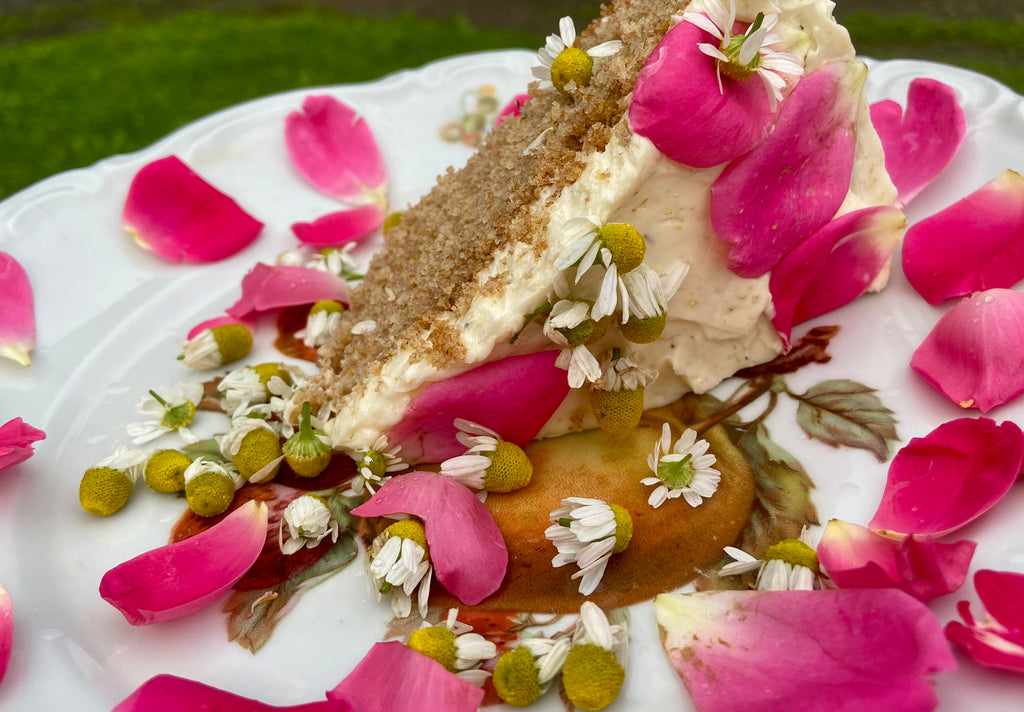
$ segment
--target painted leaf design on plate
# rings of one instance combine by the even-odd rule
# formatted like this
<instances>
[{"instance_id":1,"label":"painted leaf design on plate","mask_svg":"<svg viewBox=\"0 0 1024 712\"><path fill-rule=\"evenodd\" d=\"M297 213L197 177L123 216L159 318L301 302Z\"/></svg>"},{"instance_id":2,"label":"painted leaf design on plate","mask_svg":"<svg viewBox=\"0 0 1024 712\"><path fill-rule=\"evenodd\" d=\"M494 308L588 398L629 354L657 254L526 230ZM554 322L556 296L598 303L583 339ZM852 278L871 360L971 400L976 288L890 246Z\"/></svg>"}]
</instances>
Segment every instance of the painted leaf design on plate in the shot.
<instances>
[{"instance_id":1,"label":"painted leaf design on plate","mask_svg":"<svg viewBox=\"0 0 1024 712\"><path fill-rule=\"evenodd\" d=\"M876 390L858 382L847 379L833 379L817 384L801 395L791 394L798 402L797 420L800 426L811 437L836 447L856 447L873 453L881 463L889 459L889 441L899 440L896 430L896 420L892 410L886 407L875 394Z\"/></svg>"}]
</instances>

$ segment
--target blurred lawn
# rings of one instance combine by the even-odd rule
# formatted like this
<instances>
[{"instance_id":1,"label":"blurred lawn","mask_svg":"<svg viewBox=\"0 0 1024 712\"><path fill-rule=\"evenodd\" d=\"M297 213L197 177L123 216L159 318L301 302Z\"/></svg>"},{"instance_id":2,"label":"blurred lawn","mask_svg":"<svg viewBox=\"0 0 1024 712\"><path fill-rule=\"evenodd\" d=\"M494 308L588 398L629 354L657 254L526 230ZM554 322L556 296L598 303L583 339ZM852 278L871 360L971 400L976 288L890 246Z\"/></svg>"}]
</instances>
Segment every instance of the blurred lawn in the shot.
<instances>
[{"instance_id":1,"label":"blurred lawn","mask_svg":"<svg viewBox=\"0 0 1024 712\"><path fill-rule=\"evenodd\" d=\"M112 13L71 34L27 40L35 35L32 16L0 15L0 199L59 171L85 166L107 156L136 150L194 119L248 99L299 87L364 81L450 55L472 51L514 47L537 48L544 37L514 32L476 29L460 18L440 22L406 15L387 20L344 15L326 8L287 8L273 14L190 10L153 20L134 13ZM955 22L915 16L881 18L866 13L843 17L860 52L881 59L901 57L946 61L986 73L1024 93L1024 26L985 20Z\"/></svg>"}]
</instances>

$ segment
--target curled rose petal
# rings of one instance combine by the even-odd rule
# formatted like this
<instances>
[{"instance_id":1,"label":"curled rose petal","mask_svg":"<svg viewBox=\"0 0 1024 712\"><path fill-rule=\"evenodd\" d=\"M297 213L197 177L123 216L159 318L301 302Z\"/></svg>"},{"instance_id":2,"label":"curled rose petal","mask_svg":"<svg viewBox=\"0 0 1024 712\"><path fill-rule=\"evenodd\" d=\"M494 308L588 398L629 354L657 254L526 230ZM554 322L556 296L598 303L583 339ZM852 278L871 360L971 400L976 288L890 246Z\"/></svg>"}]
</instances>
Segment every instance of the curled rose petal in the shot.
<instances>
[{"instance_id":1,"label":"curled rose petal","mask_svg":"<svg viewBox=\"0 0 1024 712\"><path fill-rule=\"evenodd\" d=\"M112 712L163 712L167 710L215 710L219 712L350 712L353 708L342 700L325 700L287 707L273 706L195 681L171 675L158 675L145 682L127 698L113 708Z\"/></svg>"},{"instance_id":2,"label":"curled rose petal","mask_svg":"<svg viewBox=\"0 0 1024 712\"><path fill-rule=\"evenodd\" d=\"M629 126L634 133L647 138L664 154L677 162L694 167L707 167L726 162L751 150L765 140L775 119L767 93L759 80L735 81L723 76L720 91L715 59L699 51L698 44L713 38L706 31L688 22L680 22L666 33L651 54L638 76L628 112Z\"/></svg>"},{"instance_id":3,"label":"curled rose petal","mask_svg":"<svg viewBox=\"0 0 1024 712\"><path fill-rule=\"evenodd\" d=\"M291 230L301 242L318 247L337 247L350 243L358 243L371 235L383 225L387 213L381 204L376 203L353 209L333 212L318 218L311 223L299 222L291 225Z\"/></svg>"},{"instance_id":4,"label":"curled rose petal","mask_svg":"<svg viewBox=\"0 0 1024 712\"><path fill-rule=\"evenodd\" d=\"M889 467L886 483L878 509L869 525L872 529L907 534L942 536L963 526L988 510L1005 495L1016 480L1024 457L1024 436L1018 426L1009 421L998 424L989 418L960 418L943 424L924 437L914 438L895 455Z\"/></svg>"},{"instance_id":5,"label":"curled rose petal","mask_svg":"<svg viewBox=\"0 0 1024 712\"><path fill-rule=\"evenodd\" d=\"M107 572L100 581L100 595L118 609L132 625L145 625L182 617L210 605L235 584L258 558L267 537L268 510L266 504L248 501L214 526L190 538L145 552Z\"/></svg>"},{"instance_id":6,"label":"curled rose petal","mask_svg":"<svg viewBox=\"0 0 1024 712\"><path fill-rule=\"evenodd\" d=\"M11 359L26 366L30 365L30 357L36 346L36 326L34 308L34 297L27 273L18 261L12 255L0 251L0 356Z\"/></svg>"},{"instance_id":7,"label":"curled rose petal","mask_svg":"<svg viewBox=\"0 0 1024 712\"><path fill-rule=\"evenodd\" d=\"M329 95L308 96L303 102L302 110L287 115L285 127L285 139L288 152L294 166L309 183L322 192L343 202L354 204L381 203L386 190L386 167L375 138L366 121L351 107Z\"/></svg>"},{"instance_id":8,"label":"curled rose petal","mask_svg":"<svg viewBox=\"0 0 1024 712\"><path fill-rule=\"evenodd\" d=\"M1019 346L1024 340L1024 294L1008 289L991 289L968 296L943 315L912 356L910 365L919 375L953 402L964 408L976 408L983 412L1014 399L1024 391L1024 358Z\"/></svg>"},{"instance_id":9,"label":"curled rose petal","mask_svg":"<svg viewBox=\"0 0 1024 712\"><path fill-rule=\"evenodd\" d=\"M328 700L343 700L360 712L475 712L482 703L484 690L449 672L436 661L396 641L376 643L351 673L338 685L327 693Z\"/></svg>"},{"instance_id":10,"label":"curled rose petal","mask_svg":"<svg viewBox=\"0 0 1024 712\"><path fill-rule=\"evenodd\" d=\"M283 307L310 304L323 300L333 300L348 303L348 286L343 279L333 274L316 269L296 266L269 265L258 262L242 279L242 297L225 312L238 320L253 314Z\"/></svg>"},{"instance_id":11,"label":"curled rose petal","mask_svg":"<svg viewBox=\"0 0 1024 712\"><path fill-rule=\"evenodd\" d=\"M523 93L517 95L503 107L498 114L495 122L495 126L500 125L508 116L519 116L523 105L531 98L531 95Z\"/></svg>"},{"instance_id":12,"label":"curled rose petal","mask_svg":"<svg viewBox=\"0 0 1024 712\"><path fill-rule=\"evenodd\" d=\"M849 189L855 152L858 109L867 68L853 61L833 61L817 68L799 81L783 105L773 131L753 150L730 163L711 187L711 220L715 231L720 238L734 245L729 256L730 269L742 277L756 277L772 269L791 249L828 222L837 212Z\"/></svg>"},{"instance_id":13,"label":"curled rose petal","mask_svg":"<svg viewBox=\"0 0 1024 712\"><path fill-rule=\"evenodd\" d=\"M5 675L12 652L14 622L13 601L7 588L0 582L0 682Z\"/></svg>"},{"instance_id":14,"label":"curled rose petal","mask_svg":"<svg viewBox=\"0 0 1024 712\"><path fill-rule=\"evenodd\" d=\"M408 462L439 462L464 453L465 447L456 440L455 418L464 418L490 428L507 440L523 447L534 438L569 393L565 371L555 366L557 350L510 357L483 365L459 375L427 386L413 401L400 422L387 432L388 442L392 445L401 445L403 458Z\"/></svg>"},{"instance_id":15,"label":"curled rose petal","mask_svg":"<svg viewBox=\"0 0 1024 712\"><path fill-rule=\"evenodd\" d=\"M771 272L769 286L775 311L772 321L787 347L792 327L843 305L862 295L888 268L892 254L899 242L906 224L906 218L900 210L887 206L876 206L852 212L832 220L789 252Z\"/></svg>"},{"instance_id":16,"label":"curled rose petal","mask_svg":"<svg viewBox=\"0 0 1024 712\"><path fill-rule=\"evenodd\" d=\"M908 230L902 251L902 269L910 283L930 304L936 304L946 299L992 288L1009 288L1024 279L1024 177L1011 170L1007 170L970 195L936 214L916 223Z\"/></svg>"},{"instance_id":17,"label":"curled rose petal","mask_svg":"<svg viewBox=\"0 0 1024 712\"><path fill-rule=\"evenodd\" d=\"M147 164L135 176L129 189L122 216L123 227L139 245L170 261L211 262L226 258L240 251L254 241L264 225L244 211L234 200L211 185L174 155Z\"/></svg>"},{"instance_id":18,"label":"curled rose petal","mask_svg":"<svg viewBox=\"0 0 1024 712\"><path fill-rule=\"evenodd\" d=\"M699 712L775 712L781 709L798 709L804 712L831 712L839 708L847 712L876 712L880 710L931 710L938 703L929 676L956 666L935 616L920 602L898 590L850 590L818 591L720 591L689 594L661 594L654 601L664 647Z\"/></svg>"},{"instance_id":19,"label":"curled rose petal","mask_svg":"<svg viewBox=\"0 0 1024 712\"><path fill-rule=\"evenodd\" d=\"M886 100L870 105L870 117L883 145L886 170L897 188L900 205L906 205L950 163L964 140L966 129L966 123L954 89L934 79L919 77L911 81L908 90L906 112L894 101Z\"/></svg>"},{"instance_id":20,"label":"curled rose petal","mask_svg":"<svg viewBox=\"0 0 1024 712\"><path fill-rule=\"evenodd\" d=\"M952 543L938 543L929 538L909 535L902 539L893 539L861 526L832 519L827 525L817 548L820 563L834 583L841 588L897 588L925 602L958 590L965 580L976 545L973 541L965 540Z\"/></svg>"},{"instance_id":21,"label":"curled rose petal","mask_svg":"<svg viewBox=\"0 0 1024 712\"><path fill-rule=\"evenodd\" d=\"M212 318L204 321L191 328L187 334L187 339L191 339L207 329L212 329L218 326L237 324L241 324L247 327L251 327L251 324L231 316L224 315Z\"/></svg>"},{"instance_id":22,"label":"curled rose petal","mask_svg":"<svg viewBox=\"0 0 1024 712\"><path fill-rule=\"evenodd\" d=\"M26 423L20 417L11 420L0 427L0 471L4 470L27 460L34 454L33 443L46 438L45 431L37 429Z\"/></svg>"},{"instance_id":23,"label":"curled rose petal","mask_svg":"<svg viewBox=\"0 0 1024 712\"><path fill-rule=\"evenodd\" d=\"M985 618L977 622L971 613L969 601L959 601L958 611L965 622L952 621L944 628L948 640L964 647L969 656L981 665L1024 674L1024 609L1020 605L1024 597L1024 573L1004 572L985 569L977 571L974 577L975 587L985 611Z\"/></svg>"},{"instance_id":24,"label":"curled rose petal","mask_svg":"<svg viewBox=\"0 0 1024 712\"><path fill-rule=\"evenodd\" d=\"M470 490L450 477L434 473L416 471L398 476L387 482L365 503L353 509L352 513L365 518L401 513L414 515L422 519L431 561L438 581L464 604L475 605L499 588L505 573L508 561L507 548L490 512Z\"/></svg>"}]
</instances>

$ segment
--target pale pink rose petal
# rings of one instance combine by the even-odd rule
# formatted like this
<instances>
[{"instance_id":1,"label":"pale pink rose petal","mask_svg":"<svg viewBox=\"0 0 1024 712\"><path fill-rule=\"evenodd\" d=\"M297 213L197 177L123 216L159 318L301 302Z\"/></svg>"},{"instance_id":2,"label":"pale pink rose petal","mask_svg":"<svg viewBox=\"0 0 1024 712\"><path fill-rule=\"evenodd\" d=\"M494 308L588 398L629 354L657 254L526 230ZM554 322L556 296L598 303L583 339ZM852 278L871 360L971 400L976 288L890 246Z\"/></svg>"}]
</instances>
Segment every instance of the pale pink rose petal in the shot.
<instances>
[{"instance_id":1,"label":"pale pink rose petal","mask_svg":"<svg viewBox=\"0 0 1024 712\"><path fill-rule=\"evenodd\" d=\"M490 513L471 490L450 477L432 472L415 471L397 476L382 485L370 500L352 510L353 514L364 517L374 517L401 513L415 515L422 520L436 579L464 604L475 605L494 592L500 585L507 569L508 555L504 540Z\"/></svg>"},{"instance_id":2,"label":"pale pink rose petal","mask_svg":"<svg viewBox=\"0 0 1024 712\"><path fill-rule=\"evenodd\" d=\"M1024 359L1020 347L1024 340L1024 293L1006 289L990 289L965 298L942 316L912 356L910 365L919 375L953 402L964 408L976 408L983 412L1014 399L1024 391Z\"/></svg>"},{"instance_id":3,"label":"pale pink rose petal","mask_svg":"<svg viewBox=\"0 0 1024 712\"><path fill-rule=\"evenodd\" d=\"M144 683L127 698L114 707L112 712L168 712L173 710L183 712L208 710L212 712L352 712L353 708L342 700L326 700L284 707L270 705L198 682L176 676L163 674L155 676Z\"/></svg>"},{"instance_id":4,"label":"pale pink rose petal","mask_svg":"<svg viewBox=\"0 0 1024 712\"><path fill-rule=\"evenodd\" d=\"M688 22L680 22L668 31L655 48L639 73L628 111L629 126L634 133L647 138L666 156L687 166L706 167L721 164L749 151L764 141L775 119L765 87L758 78L738 82L722 75L720 91L715 59L701 52L697 45L704 42L717 42L708 32Z\"/></svg>"},{"instance_id":5,"label":"pale pink rose petal","mask_svg":"<svg viewBox=\"0 0 1024 712\"><path fill-rule=\"evenodd\" d=\"M36 325L34 307L34 296L28 276L21 264L10 254L0 251L0 357L6 357L26 366L30 365L30 357L36 346Z\"/></svg>"},{"instance_id":6,"label":"pale pink rose petal","mask_svg":"<svg viewBox=\"0 0 1024 712\"><path fill-rule=\"evenodd\" d=\"M711 187L711 220L715 231L720 238L734 245L730 252L729 267L742 277L756 277L770 270L794 247L832 219L843 202L850 185L856 142L856 124L861 91L866 72L862 64L851 61L834 61L819 67L802 78L784 102L774 129L768 137L753 150L730 163Z\"/></svg>"},{"instance_id":7,"label":"pale pink rose petal","mask_svg":"<svg viewBox=\"0 0 1024 712\"><path fill-rule=\"evenodd\" d=\"M902 250L902 266L908 281L930 304L937 304L943 300L993 288L1009 288L1024 279L1024 177L1011 170L1007 170L970 195L945 209L915 224L908 230Z\"/></svg>"},{"instance_id":8,"label":"pale pink rose petal","mask_svg":"<svg viewBox=\"0 0 1024 712\"><path fill-rule=\"evenodd\" d=\"M260 555L267 537L268 510L266 504L248 501L212 527L190 538L145 552L110 570L102 577L99 589L101 597L116 607L132 625L147 625L185 616L214 603L244 575Z\"/></svg>"},{"instance_id":9,"label":"pale pink rose petal","mask_svg":"<svg viewBox=\"0 0 1024 712\"><path fill-rule=\"evenodd\" d=\"M1019 427L1009 420L999 424L989 418L960 418L942 424L926 436L914 438L895 455L889 467L886 483L879 506L869 525L871 529L939 537L959 529L991 508L1007 493L1018 477L1024 455L1024 436Z\"/></svg>"},{"instance_id":10,"label":"pale pink rose petal","mask_svg":"<svg viewBox=\"0 0 1024 712\"><path fill-rule=\"evenodd\" d=\"M901 540L888 537L862 526L832 519L827 524L817 548L819 562L835 585L841 588L897 588L924 602L950 593L960 588L966 578L976 545L974 541L966 540L950 543L935 542L932 538L909 535Z\"/></svg>"},{"instance_id":11,"label":"pale pink rose petal","mask_svg":"<svg viewBox=\"0 0 1024 712\"><path fill-rule=\"evenodd\" d=\"M515 96L498 114L495 122L495 126L500 125L508 116L519 116L523 105L531 98L531 95L524 93Z\"/></svg>"},{"instance_id":12,"label":"pale pink rose petal","mask_svg":"<svg viewBox=\"0 0 1024 712\"><path fill-rule=\"evenodd\" d=\"M13 646L14 620L13 601L7 588L0 582L0 681L4 679L11 655Z\"/></svg>"},{"instance_id":13,"label":"pale pink rose petal","mask_svg":"<svg viewBox=\"0 0 1024 712\"><path fill-rule=\"evenodd\" d=\"M563 370L556 367L557 350L510 357L483 365L459 375L429 385L417 395L405 413L402 420L386 432L390 445L401 445L403 459L410 463L425 462L439 462L464 453L465 449L456 439L455 418L463 418L485 426L499 433L503 439L524 447L534 438L565 398L570 390Z\"/></svg>"},{"instance_id":14,"label":"pale pink rose petal","mask_svg":"<svg viewBox=\"0 0 1024 712\"><path fill-rule=\"evenodd\" d=\"M339 247L349 243L360 243L380 228L386 219L386 211L381 204L376 203L356 208L333 212L318 218L312 222L298 222L291 225L291 229L300 242L318 247Z\"/></svg>"},{"instance_id":15,"label":"pale pink rose petal","mask_svg":"<svg viewBox=\"0 0 1024 712\"><path fill-rule=\"evenodd\" d=\"M284 307L315 303L324 300L335 300L347 304L349 290L346 282L336 275L316 269L296 266L270 265L258 262L242 279L242 297L225 312L238 320L253 314Z\"/></svg>"},{"instance_id":16,"label":"pale pink rose petal","mask_svg":"<svg viewBox=\"0 0 1024 712\"><path fill-rule=\"evenodd\" d=\"M46 438L45 432L26 423L20 417L10 420L0 427L0 471L4 470L27 460L34 454L33 443Z\"/></svg>"},{"instance_id":17,"label":"pale pink rose petal","mask_svg":"<svg viewBox=\"0 0 1024 712\"><path fill-rule=\"evenodd\" d=\"M793 326L837 308L861 296L888 265L905 227L906 219L900 210L887 206L875 206L852 212L830 221L812 235L792 249L771 272L769 287L775 312L772 321L787 347Z\"/></svg>"},{"instance_id":18,"label":"pale pink rose petal","mask_svg":"<svg viewBox=\"0 0 1024 712\"><path fill-rule=\"evenodd\" d=\"M776 712L788 709L804 712L897 712L931 711L938 702L929 677L956 666L936 618L923 604L901 591L880 589L812 591L721 591L687 594L661 594L655 600L656 615L669 660L682 679L698 712Z\"/></svg>"},{"instance_id":19,"label":"pale pink rose petal","mask_svg":"<svg viewBox=\"0 0 1024 712\"><path fill-rule=\"evenodd\" d=\"M386 166L375 138L369 126L356 110L331 96L318 95L305 98L301 111L292 112L286 119L285 140L288 152L294 166L309 183L322 192L343 202L357 204L381 202L387 187Z\"/></svg>"},{"instance_id":20,"label":"pale pink rose petal","mask_svg":"<svg viewBox=\"0 0 1024 712\"><path fill-rule=\"evenodd\" d=\"M233 199L212 186L176 156L169 156L146 164L135 176L129 189L122 216L124 229L143 247L170 261L201 262L214 262L235 254L253 242L262 230L263 224L244 211Z\"/></svg>"},{"instance_id":21,"label":"pale pink rose petal","mask_svg":"<svg viewBox=\"0 0 1024 712\"><path fill-rule=\"evenodd\" d=\"M212 318L204 321L191 328L187 334L187 339L191 339L207 329L212 329L218 326L237 324L241 324L251 329L251 321L239 319L231 316L224 315Z\"/></svg>"},{"instance_id":22,"label":"pale pink rose petal","mask_svg":"<svg viewBox=\"0 0 1024 712\"><path fill-rule=\"evenodd\" d=\"M919 77L911 81L908 90L906 112L894 101L886 100L870 105L870 119L881 140L885 156L885 167L898 191L900 205L906 205L925 187L940 174L952 160L964 140L967 126L954 89L934 79Z\"/></svg>"},{"instance_id":23,"label":"pale pink rose petal","mask_svg":"<svg viewBox=\"0 0 1024 712\"><path fill-rule=\"evenodd\" d=\"M1024 598L1024 574L1012 572L1003 572L985 569L977 571L974 577L975 587L985 612L984 620L976 621L971 613L969 601L959 601L958 610L965 623L954 621L947 624L945 631L948 640L964 647L971 658L981 665L1024 674L1024 607L1020 606Z\"/></svg>"},{"instance_id":24,"label":"pale pink rose petal","mask_svg":"<svg viewBox=\"0 0 1024 712\"><path fill-rule=\"evenodd\" d=\"M376 643L351 673L338 685L327 693L328 700L341 700L351 705L351 709L360 712L476 712L483 702L484 690L449 672L436 661L396 641Z\"/></svg>"}]
</instances>

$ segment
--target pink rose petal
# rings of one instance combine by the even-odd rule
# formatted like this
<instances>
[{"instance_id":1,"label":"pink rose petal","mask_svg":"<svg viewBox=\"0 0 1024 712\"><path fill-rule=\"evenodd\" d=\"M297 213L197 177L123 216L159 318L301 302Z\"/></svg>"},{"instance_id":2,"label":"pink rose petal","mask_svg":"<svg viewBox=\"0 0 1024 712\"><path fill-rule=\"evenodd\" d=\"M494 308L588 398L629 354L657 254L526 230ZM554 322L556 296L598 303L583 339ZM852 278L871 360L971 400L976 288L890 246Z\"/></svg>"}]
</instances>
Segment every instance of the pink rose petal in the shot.
<instances>
[{"instance_id":1,"label":"pink rose petal","mask_svg":"<svg viewBox=\"0 0 1024 712\"><path fill-rule=\"evenodd\" d=\"M935 616L920 602L897 590L848 590L824 591L722 591L688 594L662 594L655 599L655 608L664 646L699 712L776 712L789 709L804 712L907 712L932 710L938 702L929 677L956 666Z\"/></svg>"},{"instance_id":2,"label":"pink rose petal","mask_svg":"<svg viewBox=\"0 0 1024 712\"><path fill-rule=\"evenodd\" d=\"M914 438L897 453L890 464L886 484L879 507L869 525L872 529L937 537L950 533L972 521L997 503L1016 481L1024 455L1024 436L1018 426L1008 420L1000 424L988 418L960 418L943 424L924 437Z\"/></svg>"},{"instance_id":3,"label":"pink rose petal","mask_svg":"<svg viewBox=\"0 0 1024 712\"><path fill-rule=\"evenodd\" d=\"M318 218L311 223L299 222L291 226L292 231L301 242L318 247L339 247L349 243L358 243L371 235L383 225L387 213L381 204L376 203L353 209L333 212Z\"/></svg>"},{"instance_id":4,"label":"pink rose petal","mask_svg":"<svg viewBox=\"0 0 1024 712\"><path fill-rule=\"evenodd\" d=\"M145 682L127 698L113 708L112 712L168 712L174 710L185 712L192 711L199 712L207 710L211 712L350 712L354 709L343 700L327 700L285 707L273 706L198 682L170 675L158 675Z\"/></svg>"},{"instance_id":5,"label":"pink rose petal","mask_svg":"<svg viewBox=\"0 0 1024 712\"><path fill-rule=\"evenodd\" d=\"M27 274L24 269L14 257L4 252L0 252L0 357L6 357L26 366L30 365L30 357L36 346L36 328L33 292Z\"/></svg>"},{"instance_id":6,"label":"pink rose petal","mask_svg":"<svg viewBox=\"0 0 1024 712\"><path fill-rule=\"evenodd\" d=\"M721 164L745 153L762 143L770 131L775 118L764 86L760 80L736 81L723 76L720 90L715 60L698 50L698 43L716 41L709 33L688 22L680 22L667 32L652 52L638 76L628 112L629 126L633 132L649 139L663 154L680 163L695 167L706 167Z\"/></svg>"},{"instance_id":7,"label":"pink rose petal","mask_svg":"<svg viewBox=\"0 0 1024 712\"><path fill-rule=\"evenodd\" d=\"M401 513L414 515L422 519L431 561L438 581L464 604L475 605L494 592L500 585L507 569L508 555L504 540L489 511L469 489L452 478L436 473L416 471L400 475L387 482L365 503L353 509L352 513L365 518Z\"/></svg>"},{"instance_id":8,"label":"pink rose petal","mask_svg":"<svg viewBox=\"0 0 1024 712\"><path fill-rule=\"evenodd\" d=\"M519 116L523 105L531 98L530 94L523 93L515 96L498 114L495 122L495 126L500 125L508 116Z\"/></svg>"},{"instance_id":9,"label":"pink rose petal","mask_svg":"<svg viewBox=\"0 0 1024 712\"><path fill-rule=\"evenodd\" d=\"M181 617L202 609L216 601L242 577L259 556L267 537L268 510L266 504L249 501L234 511L214 526L188 539L153 549L117 566L104 574L99 587L100 595L118 609L132 625L146 625Z\"/></svg>"},{"instance_id":10,"label":"pink rose petal","mask_svg":"<svg viewBox=\"0 0 1024 712\"><path fill-rule=\"evenodd\" d=\"M791 250L772 271L769 284L775 311L772 321L788 348L791 327L844 305L862 295L889 264L892 254L899 242L906 224L902 211L888 206L876 206L855 211L832 220Z\"/></svg>"},{"instance_id":11,"label":"pink rose petal","mask_svg":"<svg viewBox=\"0 0 1024 712\"><path fill-rule=\"evenodd\" d=\"M885 167L898 191L900 205L906 205L950 163L964 140L966 129L966 123L954 89L936 80L922 77L913 79L908 88L906 113L895 101L887 100L870 105L871 120L881 140L885 156Z\"/></svg>"},{"instance_id":12,"label":"pink rose petal","mask_svg":"<svg viewBox=\"0 0 1024 712\"><path fill-rule=\"evenodd\" d=\"M346 203L361 204L381 202L386 191L386 167L375 138L367 123L355 110L330 95L308 96L303 102L302 111L293 112L286 118L285 139L288 152L295 167L308 182L323 193Z\"/></svg>"},{"instance_id":13,"label":"pink rose petal","mask_svg":"<svg viewBox=\"0 0 1024 712\"><path fill-rule=\"evenodd\" d=\"M929 538L910 535L901 540L889 538L862 526L832 519L827 525L817 548L820 563L834 583L841 588L897 588L924 602L950 593L960 588L966 578L976 545L973 541L965 540L952 543L938 543Z\"/></svg>"},{"instance_id":14,"label":"pink rose petal","mask_svg":"<svg viewBox=\"0 0 1024 712\"><path fill-rule=\"evenodd\" d=\"M953 402L964 408L976 408L983 412L1014 399L1024 391L1024 354L1019 346L1024 342L1024 294L1009 289L991 289L968 296L943 315L912 356L910 365L919 375Z\"/></svg>"},{"instance_id":15,"label":"pink rose petal","mask_svg":"<svg viewBox=\"0 0 1024 712\"><path fill-rule=\"evenodd\" d=\"M37 429L26 423L20 417L10 420L0 427L0 471L4 470L27 460L34 454L33 443L46 438L45 431Z\"/></svg>"},{"instance_id":16,"label":"pink rose petal","mask_svg":"<svg viewBox=\"0 0 1024 712\"><path fill-rule=\"evenodd\" d=\"M0 583L0 681L4 679L11 655L13 646L14 618L13 603L10 593L4 585Z\"/></svg>"},{"instance_id":17,"label":"pink rose petal","mask_svg":"<svg viewBox=\"0 0 1024 712\"><path fill-rule=\"evenodd\" d=\"M254 241L264 225L244 211L233 199L216 189L174 155L147 164L135 176L129 189L122 216L124 228L141 246L170 261L201 262L214 262L235 254Z\"/></svg>"},{"instance_id":18,"label":"pink rose petal","mask_svg":"<svg viewBox=\"0 0 1024 712\"><path fill-rule=\"evenodd\" d=\"M212 329L219 326L234 324L241 324L251 329L251 324L234 317L224 315L206 320L191 328L187 334L187 339L191 339L198 335L206 329Z\"/></svg>"},{"instance_id":19,"label":"pink rose petal","mask_svg":"<svg viewBox=\"0 0 1024 712\"><path fill-rule=\"evenodd\" d=\"M252 314L279 308L313 303L323 300L333 300L348 303L348 286L342 278L320 270L295 266L268 265L258 262L242 279L242 296L237 302L226 310L227 314L237 319L241 319Z\"/></svg>"},{"instance_id":20,"label":"pink rose petal","mask_svg":"<svg viewBox=\"0 0 1024 712\"><path fill-rule=\"evenodd\" d=\"M408 462L439 462L464 453L465 449L456 439L455 418L463 418L488 427L500 434L504 439L524 447L534 438L565 398L569 391L564 371L556 366L557 350L510 357L480 366L457 376L428 385L413 401L400 422L386 432L390 445L401 445L403 458Z\"/></svg>"},{"instance_id":21,"label":"pink rose petal","mask_svg":"<svg viewBox=\"0 0 1024 712\"><path fill-rule=\"evenodd\" d=\"M993 288L1009 288L1024 279L1024 177L1012 170L1008 170L970 195L938 213L915 224L908 230L902 252L903 271L911 285L932 305L947 299Z\"/></svg>"},{"instance_id":22,"label":"pink rose petal","mask_svg":"<svg viewBox=\"0 0 1024 712\"><path fill-rule=\"evenodd\" d=\"M783 105L774 129L768 137L753 150L731 162L711 187L711 220L715 231L721 239L733 244L729 260L730 268L742 277L756 277L770 270L794 247L828 222L837 212L849 189L855 152L858 109L866 71L863 65L850 61L833 61L817 68L799 81Z\"/></svg>"},{"instance_id":23,"label":"pink rose petal","mask_svg":"<svg viewBox=\"0 0 1024 712\"><path fill-rule=\"evenodd\" d=\"M396 641L376 643L351 673L335 688L326 693L329 700L344 700L359 712L476 712L482 703L484 694L483 689L464 680L446 670L434 660Z\"/></svg>"},{"instance_id":24,"label":"pink rose petal","mask_svg":"<svg viewBox=\"0 0 1024 712\"><path fill-rule=\"evenodd\" d=\"M948 640L964 647L969 656L978 663L986 666L1024 674L1024 607L1020 606L1024 598L1024 574L980 569L974 576L975 587L985 611L985 619L976 621L970 611L969 601L959 601L958 611L965 622L952 621L944 628Z\"/></svg>"}]
</instances>

